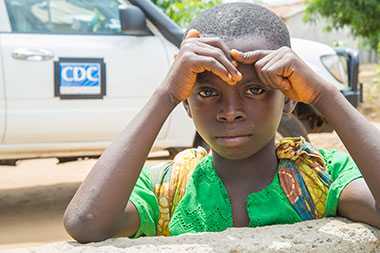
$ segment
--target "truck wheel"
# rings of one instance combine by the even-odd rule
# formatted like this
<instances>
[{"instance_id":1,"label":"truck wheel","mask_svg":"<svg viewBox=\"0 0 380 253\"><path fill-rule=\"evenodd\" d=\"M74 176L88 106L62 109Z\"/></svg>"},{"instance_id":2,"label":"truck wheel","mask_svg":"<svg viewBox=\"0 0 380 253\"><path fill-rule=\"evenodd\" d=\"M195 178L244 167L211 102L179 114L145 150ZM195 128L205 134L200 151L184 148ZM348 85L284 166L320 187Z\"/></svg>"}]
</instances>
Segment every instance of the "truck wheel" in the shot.
<instances>
[{"instance_id":1,"label":"truck wheel","mask_svg":"<svg viewBox=\"0 0 380 253\"><path fill-rule=\"evenodd\" d=\"M0 160L0 166L16 166L17 160Z\"/></svg>"},{"instance_id":2,"label":"truck wheel","mask_svg":"<svg viewBox=\"0 0 380 253\"><path fill-rule=\"evenodd\" d=\"M281 120L278 130L282 137L295 137L302 136L309 142L308 133L302 122L293 114L289 114L291 115L284 115Z\"/></svg>"},{"instance_id":3,"label":"truck wheel","mask_svg":"<svg viewBox=\"0 0 380 253\"><path fill-rule=\"evenodd\" d=\"M58 162L59 164L64 163L76 161L78 160L78 157L58 157L57 160L58 158Z\"/></svg>"},{"instance_id":4,"label":"truck wheel","mask_svg":"<svg viewBox=\"0 0 380 253\"><path fill-rule=\"evenodd\" d=\"M57 157L58 161L59 164L68 162L72 162L82 160L95 159L99 159L100 155L91 155L87 156L82 156L66 157Z\"/></svg>"}]
</instances>

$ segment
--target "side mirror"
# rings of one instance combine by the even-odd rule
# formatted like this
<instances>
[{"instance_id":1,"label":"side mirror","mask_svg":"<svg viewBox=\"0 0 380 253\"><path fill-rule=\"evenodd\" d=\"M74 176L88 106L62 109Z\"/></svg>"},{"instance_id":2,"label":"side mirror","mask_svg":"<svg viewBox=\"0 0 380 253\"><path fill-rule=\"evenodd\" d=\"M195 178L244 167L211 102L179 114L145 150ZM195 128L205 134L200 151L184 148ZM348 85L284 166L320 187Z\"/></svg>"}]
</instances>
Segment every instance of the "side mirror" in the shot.
<instances>
[{"instance_id":1,"label":"side mirror","mask_svg":"<svg viewBox=\"0 0 380 253\"><path fill-rule=\"evenodd\" d=\"M140 8L137 7L132 5L127 5L126 7L122 8L119 9L119 15L121 26L122 31L130 35L140 36L144 36L153 35L151 31L148 28L146 23L146 19L145 15Z\"/></svg>"},{"instance_id":2,"label":"side mirror","mask_svg":"<svg viewBox=\"0 0 380 253\"><path fill-rule=\"evenodd\" d=\"M335 50L338 55L338 56L346 58L348 77L348 84L351 90L348 92L350 92L352 97L352 101L349 99L352 104L353 104L356 108L359 103L359 102L363 102L363 88L361 83L359 83L359 67L360 63L359 59L359 55L357 51L352 49L346 48L337 48Z\"/></svg>"}]
</instances>

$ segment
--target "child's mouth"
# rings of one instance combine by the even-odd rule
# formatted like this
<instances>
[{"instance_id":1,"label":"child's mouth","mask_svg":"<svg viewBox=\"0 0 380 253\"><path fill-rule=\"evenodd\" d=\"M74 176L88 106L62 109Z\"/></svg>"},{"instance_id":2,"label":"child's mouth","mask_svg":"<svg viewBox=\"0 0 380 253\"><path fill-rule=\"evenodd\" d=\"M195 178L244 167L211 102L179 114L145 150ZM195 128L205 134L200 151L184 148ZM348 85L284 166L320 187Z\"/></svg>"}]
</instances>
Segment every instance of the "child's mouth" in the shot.
<instances>
[{"instance_id":1,"label":"child's mouth","mask_svg":"<svg viewBox=\"0 0 380 253\"><path fill-rule=\"evenodd\" d=\"M224 136L217 136L216 138L216 142L221 145L233 147L234 146L238 146L250 140L250 139L252 135L250 134L247 134L245 135Z\"/></svg>"}]
</instances>

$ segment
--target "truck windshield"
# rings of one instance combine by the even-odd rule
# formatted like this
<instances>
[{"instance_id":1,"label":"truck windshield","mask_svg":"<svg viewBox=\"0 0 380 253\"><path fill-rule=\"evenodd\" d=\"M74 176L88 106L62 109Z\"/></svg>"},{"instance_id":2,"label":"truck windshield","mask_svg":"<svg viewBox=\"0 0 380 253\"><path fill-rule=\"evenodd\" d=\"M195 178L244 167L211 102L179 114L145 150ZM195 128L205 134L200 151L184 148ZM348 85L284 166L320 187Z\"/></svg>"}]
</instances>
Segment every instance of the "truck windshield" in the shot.
<instances>
[{"instance_id":1,"label":"truck windshield","mask_svg":"<svg viewBox=\"0 0 380 253\"><path fill-rule=\"evenodd\" d=\"M123 3L119 0L31 0L5 0L13 32L34 33L98 33L121 33L118 8Z\"/></svg>"},{"instance_id":2,"label":"truck windshield","mask_svg":"<svg viewBox=\"0 0 380 253\"><path fill-rule=\"evenodd\" d=\"M335 79L341 83L347 85L348 83L348 79L346 59L344 57L344 59L335 54L330 54L332 55L325 55L321 56L321 61L324 66Z\"/></svg>"}]
</instances>

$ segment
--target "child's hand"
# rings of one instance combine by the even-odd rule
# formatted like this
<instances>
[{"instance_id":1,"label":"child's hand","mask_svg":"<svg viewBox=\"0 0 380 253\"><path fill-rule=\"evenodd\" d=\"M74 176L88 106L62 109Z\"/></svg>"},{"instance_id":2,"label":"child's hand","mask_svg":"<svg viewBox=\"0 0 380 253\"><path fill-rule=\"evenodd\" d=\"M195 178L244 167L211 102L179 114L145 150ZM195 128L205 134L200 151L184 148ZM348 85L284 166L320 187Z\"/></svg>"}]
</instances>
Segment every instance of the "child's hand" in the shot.
<instances>
[{"instance_id":1,"label":"child's hand","mask_svg":"<svg viewBox=\"0 0 380 253\"><path fill-rule=\"evenodd\" d=\"M258 76L263 83L281 91L292 100L311 104L315 102L320 95L323 83L323 80L308 66L288 47L283 47L277 50L260 50L245 52L241 52L235 49L231 50L231 55L234 60L244 64L253 64Z\"/></svg>"},{"instance_id":2,"label":"child's hand","mask_svg":"<svg viewBox=\"0 0 380 253\"><path fill-rule=\"evenodd\" d=\"M197 74L207 71L209 71L216 75L230 85L236 84L242 77L240 73L230 60L230 49L225 45L223 41L217 38L202 38L197 30L193 29L188 32L186 37L182 44L173 64L166 78L167 89L171 97L175 99L178 102L182 101L189 97L192 93L193 88L196 82Z\"/></svg>"}]
</instances>

